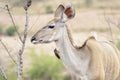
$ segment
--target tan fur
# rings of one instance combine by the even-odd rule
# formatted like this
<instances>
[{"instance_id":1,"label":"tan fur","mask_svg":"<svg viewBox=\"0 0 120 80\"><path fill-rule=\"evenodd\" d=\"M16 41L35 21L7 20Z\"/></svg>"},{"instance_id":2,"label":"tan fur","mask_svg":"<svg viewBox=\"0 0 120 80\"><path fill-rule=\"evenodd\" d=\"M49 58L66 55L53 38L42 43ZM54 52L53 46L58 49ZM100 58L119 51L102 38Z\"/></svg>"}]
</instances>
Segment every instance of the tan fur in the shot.
<instances>
[{"instance_id":1,"label":"tan fur","mask_svg":"<svg viewBox=\"0 0 120 80\"><path fill-rule=\"evenodd\" d=\"M57 12L62 12L60 11L64 9L64 6L62 5L60 5L57 10L55 18L48 23L48 25L47 25L36 33L31 39L31 41L33 44L44 43L48 43L53 41L55 42L57 46L59 51L56 50L55 52L57 53L56 56L61 59L67 69L68 69L76 75L78 79L83 80L120 80L120 53L118 49L117 49L115 45L107 40L108 41L99 41L93 36L88 37L84 42L82 46L77 46L75 45L69 30L66 24L65 25L65 21L67 21L67 19L64 20L65 17L60 14ZM72 16L70 17L74 17L75 13L72 7L70 7L70 11L66 11L67 17ZM49 28L50 25L54 27L53 28ZM60 15L60 17L58 16Z\"/></svg>"},{"instance_id":2,"label":"tan fur","mask_svg":"<svg viewBox=\"0 0 120 80\"><path fill-rule=\"evenodd\" d=\"M119 75L119 76L118 80L120 79L120 53L114 44L110 42L109 43L107 42L97 42L94 37L91 37L86 40L82 46L76 46L75 47L74 42L73 40L70 32L67 26L68 25L66 25L69 37L71 43L76 49L80 49L85 46L87 46L92 56L92 61L91 59L90 66L91 66L89 70L95 70L95 73L92 74L99 75L101 76L101 79L99 80L112 80L113 77ZM103 46L107 46L106 47L106 49L103 49ZM110 75L108 76L107 76L110 72L112 74ZM111 79L107 79L109 78L109 76L111 77ZM105 69L106 70L105 72L107 73L104 73L104 71ZM107 47L108 44L109 47ZM93 66L94 64L95 68ZM106 79L104 78L105 76L106 78ZM110 47L112 48L109 48ZM109 53L110 52L112 53Z\"/></svg>"},{"instance_id":3,"label":"tan fur","mask_svg":"<svg viewBox=\"0 0 120 80\"><path fill-rule=\"evenodd\" d=\"M120 53L119 51L113 43L109 42L102 42L102 41L100 42L96 40L95 39L93 36L89 37L83 44L82 46L78 46L74 45L74 41L73 40L70 32L67 26L66 24L66 26L68 33L69 38L71 43L74 47L74 48L79 49L77 50L84 48L82 47L87 47L91 56L91 60L89 66L89 71L87 71L92 73L89 73L93 75L91 76L95 76L93 77L97 79L89 79L92 80L117 80L113 78L115 77L119 77L116 79L119 80L120 80Z\"/></svg>"},{"instance_id":4,"label":"tan fur","mask_svg":"<svg viewBox=\"0 0 120 80\"><path fill-rule=\"evenodd\" d=\"M116 52L117 48L115 49L113 44L111 43L103 43L99 42L92 38L91 40L91 38L87 41L86 46L89 50L91 55L91 59L89 67L90 72L89 70L90 73L91 71L92 76L94 76L98 78L96 79L92 79L95 80L116 80L116 78L116 76L117 78L119 74L120 76L119 72L120 74L120 63L118 55L119 57L120 55L119 51ZM120 78L117 79L118 80L120 80Z\"/></svg>"}]
</instances>

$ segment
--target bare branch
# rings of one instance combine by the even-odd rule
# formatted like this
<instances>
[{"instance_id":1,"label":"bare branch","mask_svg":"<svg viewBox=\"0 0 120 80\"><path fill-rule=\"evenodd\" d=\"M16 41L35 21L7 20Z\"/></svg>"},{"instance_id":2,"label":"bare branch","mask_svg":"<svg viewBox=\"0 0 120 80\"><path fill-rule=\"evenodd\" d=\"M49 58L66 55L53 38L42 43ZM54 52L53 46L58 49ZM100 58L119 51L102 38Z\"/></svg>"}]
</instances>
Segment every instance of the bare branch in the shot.
<instances>
[{"instance_id":1,"label":"bare branch","mask_svg":"<svg viewBox=\"0 0 120 80\"><path fill-rule=\"evenodd\" d=\"M28 14L28 10L26 10L26 22L24 32L23 44L25 44L26 39L27 37L28 25L28 21L29 15Z\"/></svg>"},{"instance_id":2,"label":"bare branch","mask_svg":"<svg viewBox=\"0 0 120 80\"><path fill-rule=\"evenodd\" d=\"M0 66L0 70L1 76L2 76L4 80L8 80L8 79L2 66Z\"/></svg>"},{"instance_id":3,"label":"bare branch","mask_svg":"<svg viewBox=\"0 0 120 80\"><path fill-rule=\"evenodd\" d=\"M117 20L118 22L113 21L109 18L105 17L105 13L104 11L104 16L106 21L109 25L112 24L120 30L120 16L119 19ZM111 9L111 14L112 12L112 7ZM114 17L114 16L113 15L113 17Z\"/></svg>"},{"instance_id":4,"label":"bare branch","mask_svg":"<svg viewBox=\"0 0 120 80\"><path fill-rule=\"evenodd\" d=\"M18 62L17 66L18 64L17 69L17 80L22 80L22 74L23 64L22 57L21 53L23 53L23 51L19 50L18 58Z\"/></svg>"},{"instance_id":5,"label":"bare branch","mask_svg":"<svg viewBox=\"0 0 120 80\"><path fill-rule=\"evenodd\" d=\"M32 1L30 0L28 1L27 2L27 3L24 7L26 14L26 21L24 31L24 35L22 43L23 43L21 49L19 50L18 57L18 62L17 75L17 77L18 75L17 80L21 80L22 78L22 72L23 66L22 55L24 51L26 42L26 40L28 32L28 19L29 21L28 9L31 4Z\"/></svg>"},{"instance_id":6,"label":"bare branch","mask_svg":"<svg viewBox=\"0 0 120 80\"><path fill-rule=\"evenodd\" d=\"M22 78L22 70L23 66L22 55L24 51L26 40L27 36L28 22L28 13L26 9L26 22L25 26L24 33L23 43L21 49L19 50L18 57L18 63L17 76L18 74L17 80L21 80Z\"/></svg>"},{"instance_id":7,"label":"bare branch","mask_svg":"<svg viewBox=\"0 0 120 80\"><path fill-rule=\"evenodd\" d=\"M26 11L31 5L32 1L33 0L25 0L25 4L24 2L25 5L23 6Z\"/></svg>"},{"instance_id":8,"label":"bare branch","mask_svg":"<svg viewBox=\"0 0 120 80\"><path fill-rule=\"evenodd\" d=\"M18 64L16 62L10 53L8 49L4 43L3 43L1 39L0 38L0 43L1 43L5 50L8 54L12 61L16 64Z\"/></svg>"},{"instance_id":9,"label":"bare branch","mask_svg":"<svg viewBox=\"0 0 120 80\"><path fill-rule=\"evenodd\" d=\"M13 18L8 6L7 4L6 6L7 10L11 19L15 29L19 38L21 42L23 42L19 32L18 31Z\"/></svg>"}]
</instances>

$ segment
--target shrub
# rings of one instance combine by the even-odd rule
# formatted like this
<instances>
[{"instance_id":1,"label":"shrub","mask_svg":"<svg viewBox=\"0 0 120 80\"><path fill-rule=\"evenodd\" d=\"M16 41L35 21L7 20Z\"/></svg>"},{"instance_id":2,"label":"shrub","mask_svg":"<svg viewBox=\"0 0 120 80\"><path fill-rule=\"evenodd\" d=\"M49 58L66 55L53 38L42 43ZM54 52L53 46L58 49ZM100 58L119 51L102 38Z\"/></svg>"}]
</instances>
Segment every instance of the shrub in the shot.
<instances>
[{"instance_id":1,"label":"shrub","mask_svg":"<svg viewBox=\"0 0 120 80\"><path fill-rule=\"evenodd\" d=\"M4 80L2 76L2 74L0 74L0 80Z\"/></svg>"},{"instance_id":2,"label":"shrub","mask_svg":"<svg viewBox=\"0 0 120 80\"><path fill-rule=\"evenodd\" d=\"M119 50L120 50L120 41L118 41L116 45Z\"/></svg>"},{"instance_id":3,"label":"shrub","mask_svg":"<svg viewBox=\"0 0 120 80\"><path fill-rule=\"evenodd\" d=\"M16 80L17 76L16 75L16 71L15 73L16 69L16 64L14 64L14 63L10 61L11 62L8 62L6 66L8 67L3 66L3 68L8 79L9 80ZM0 74L0 80L5 80L2 76L1 71Z\"/></svg>"},{"instance_id":4,"label":"shrub","mask_svg":"<svg viewBox=\"0 0 120 80\"><path fill-rule=\"evenodd\" d=\"M46 7L46 13L53 13L52 5L51 7L50 5Z\"/></svg>"},{"instance_id":5,"label":"shrub","mask_svg":"<svg viewBox=\"0 0 120 80\"><path fill-rule=\"evenodd\" d=\"M31 80L69 80L67 79L68 77L63 74L64 67L63 66L57 59L58 58L55 59L54 57L50 56L43 51L42 53L41 51L41 55L37 55L33 49L32 48L30 55L31 60L31 64L30 68L28 72L29 75Z\"/></svg>"},{"instance_id":6,"label":"shrub","mask_svg":"<svg viewBox=\"0 0 120 80\"><path fill-rule=\"evenodd\" d=\"M4 34L3 33L3 29L1 25L0 26L0 35Z\"/></svg>"},{"instance_id":7,"label":"shrub","mask_svg":"<svg viewBox=\"0 0 120 80\"><path fill-rule=\"evenodd\" d=\"M6 29L6 34L9 36L14 36L16 31L14 27L15 26L11 26Z\"/></svg>"},{"instance_id":8,"label":"shrub","mask_svg":"<svg viewBox=\"0 0 120 80\"><path fill-rule=\"evenodd\" d=\"M92 2L94 1L90 0L85 0L86 4L86 5L88 8L92 6Z\"/></svg>"}]
</instances>

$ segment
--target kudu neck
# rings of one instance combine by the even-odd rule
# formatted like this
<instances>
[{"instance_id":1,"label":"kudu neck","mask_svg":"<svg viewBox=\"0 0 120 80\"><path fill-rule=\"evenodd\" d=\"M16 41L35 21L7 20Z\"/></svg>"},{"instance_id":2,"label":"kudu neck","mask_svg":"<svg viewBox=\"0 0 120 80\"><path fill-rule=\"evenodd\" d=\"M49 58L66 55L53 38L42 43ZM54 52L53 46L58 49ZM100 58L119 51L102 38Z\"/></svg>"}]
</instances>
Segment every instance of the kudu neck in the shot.
<instances>
[{"instance_id":1,"label":"kudu neck","mask_svg":"<svg viewBox=\"0 0 120 80\"><path fill-rule=\"evenodd\" d=\"M56 41L57 46L61 47L59 46L62 45L63 45L68 46L75 49L78 49L80 47L75 46L72 36L69 29L67 25L65 25L62 29L60 35L61 35L58 41ZM66 44L67 45L65 45L65 44Z\"/></svg>"}]
</instances>

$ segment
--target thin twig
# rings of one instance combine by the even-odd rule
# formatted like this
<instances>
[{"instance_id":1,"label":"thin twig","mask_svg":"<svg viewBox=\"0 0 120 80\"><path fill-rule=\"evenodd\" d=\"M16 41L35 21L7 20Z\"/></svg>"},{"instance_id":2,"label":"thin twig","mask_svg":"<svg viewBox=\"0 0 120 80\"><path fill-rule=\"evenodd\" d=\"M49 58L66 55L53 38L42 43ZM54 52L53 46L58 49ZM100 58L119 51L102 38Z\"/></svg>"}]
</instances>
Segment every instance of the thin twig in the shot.
<instances>
[{"instance_id":1,"label":"thin twig","mask_svg":"<svg viewBox=\"0 0 120 80\"><path fill-rule=\"evenodd\" d=\"M116 23L110 20L108 21L120 30L120 22Z\"/></svg>"},{"instance_id":2,"label":"thin twig","mask_svg":"<svg viewBox=\"0 0 120 80\"><path fill-rule=\"evenodd\" d=\"M112 24L120 30L120 26L119 28L120 24L119 22L118 24L113 21L109 19L108 18L108 22Z\"/></svg>"},{"instance_id":3,"label":"thin twig","mask_svg":"<svg viewBox=\"0 0 120 80\"><path fill-rule=\"evenodd\" d=\"M8 79L6 75L5 71L2 66L0 66L0 70L1 76L2 76L4 80L8 80Z\"/></svg>"},{"instance_id":4,"label":"thin twig","mask_svg":"<svg viewBox=\"0 0 120 80\"><path fill-rule=\"evenodd\" d=\"M120 30L120 21L119 23L120 19L120 16L118 20L117 19L118 22L116 24L116 22L109 19L108 20L109 24L112 24ZM111 14L112 12L112 7L111 9ZM105 15L104 14L104 16L105 16ZM114 17L114 16L113 15L113 17Z\"/></svg>"},{"instance_id":5,"label":"thin twig","mask_svg":"<svg viewBox=\"0 0 120 80\"><path fill-rule=\"evenodd\" d=\"M28 32L34 27L38 20L40 16L41 15L39 15L34 22L30 28L29 28Z\"/></svg>"},{"instance_id":6,"label":"thin twig","mask_svg":"<svg viewBox=\"0 0 120 80\"><path fill-rule=\"evenodd\" d=\"M7 10L11 19L15 29L19 38L21 42L23 42L19 32L18 31L13 18L8 6L7 4L6 6Z\"/></svg>"},{"instance_id":7,"label":"thin twig","mask_svg":"<svg viewBox=\"0 0 120 80\"><path fill-rule=\"evenodd\" d=\"M8 54L12 61L16 64L18 64L16 62L10 53L7 47L2 41L1 39L0 42L4 48L5 50Z\"/></svg>"},{"instance_id":8,"label":"thin twig","mask_svg":"<svg viewBox=\"0 0 120 80\"><path fill-rule=\"evenodd\" d=\"M114 42L112 30L111 26L109 21L111 20L107 18L105 13L104 11L104 16L105 20L107 23L109 27L111 37L112 41L113 42Z\"/></svg>"},{"instance_id":9,"label":"thin twig","mask_svg":"<svg viewBox=\"0 0 120 80\"><path fill-rule=\"evenodd\" d=\"M3 12L3 10L6 10L5 7L0 7L0 12Z\"/></svg>"},{"instance_id":10,"label":"thin twig","mask_svg":"<svg viewBox=\"0 0 120 80\"><path fill-rule=\"evenodd\" d=\"M120 17L119 17L117 26L119 29L120 31Z\"/></svg>"}]
</instances>

